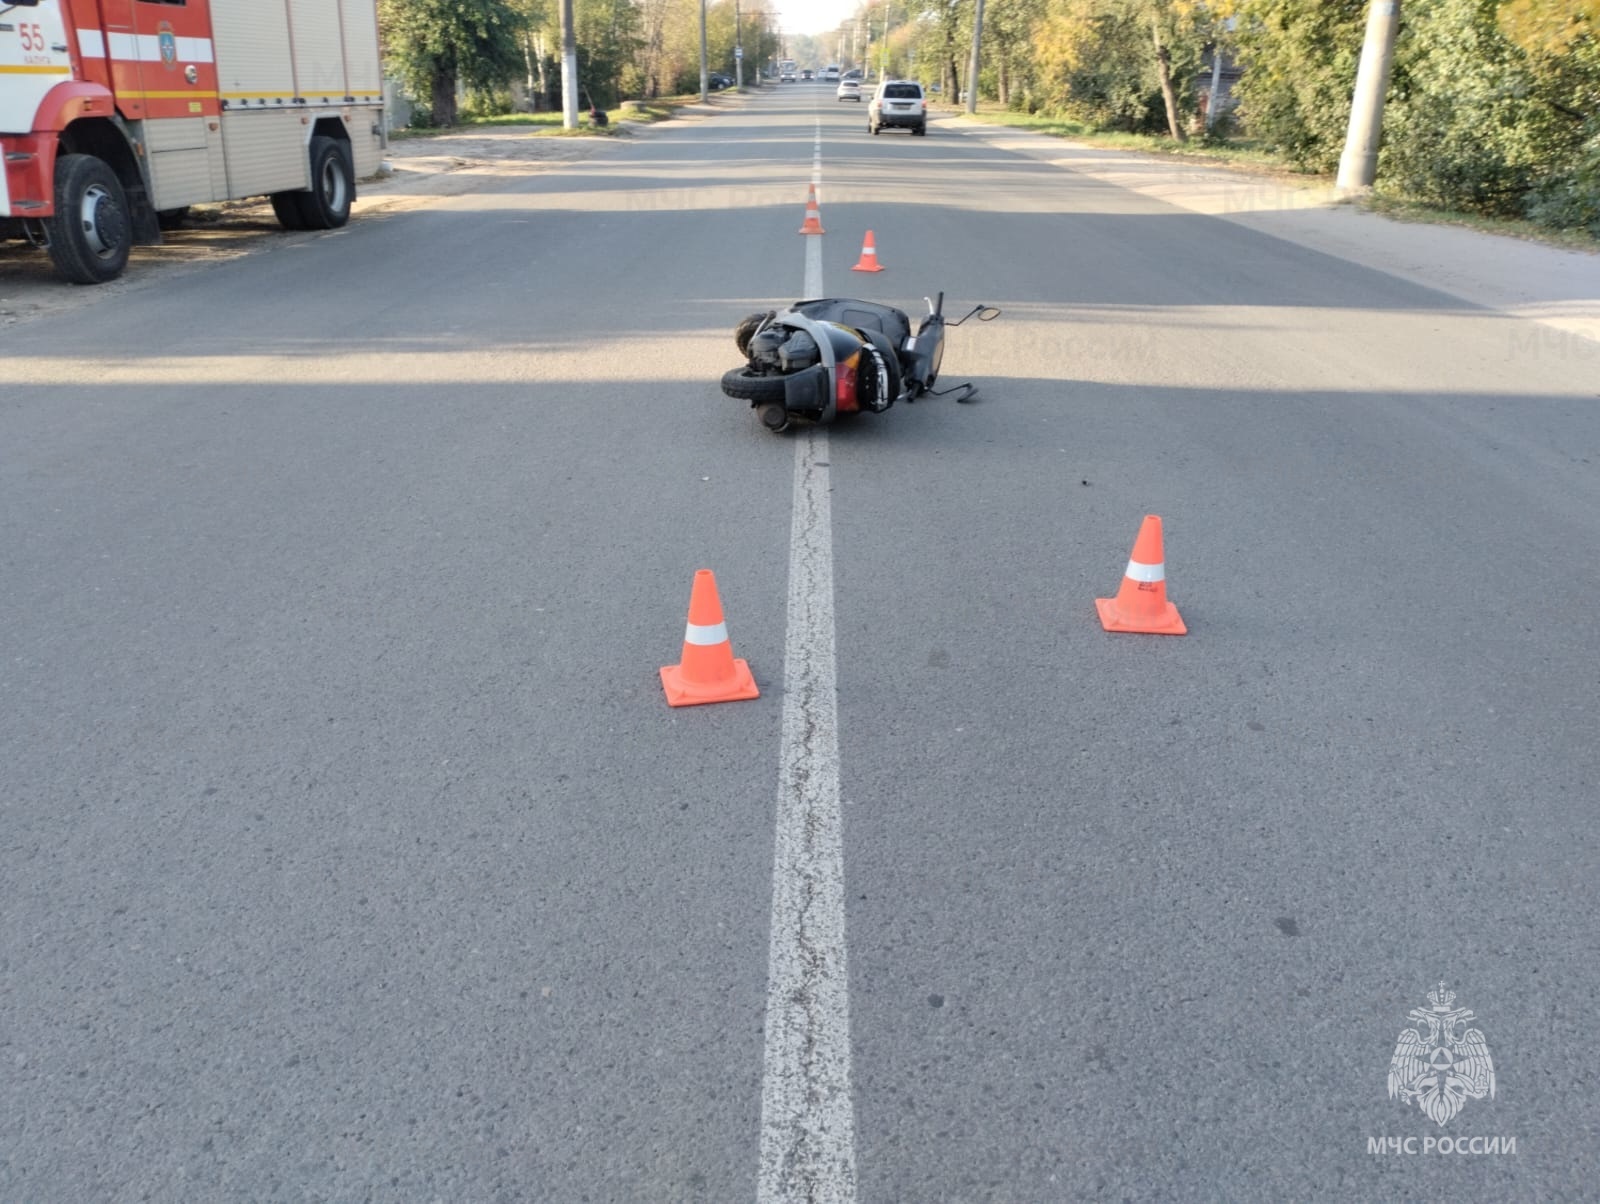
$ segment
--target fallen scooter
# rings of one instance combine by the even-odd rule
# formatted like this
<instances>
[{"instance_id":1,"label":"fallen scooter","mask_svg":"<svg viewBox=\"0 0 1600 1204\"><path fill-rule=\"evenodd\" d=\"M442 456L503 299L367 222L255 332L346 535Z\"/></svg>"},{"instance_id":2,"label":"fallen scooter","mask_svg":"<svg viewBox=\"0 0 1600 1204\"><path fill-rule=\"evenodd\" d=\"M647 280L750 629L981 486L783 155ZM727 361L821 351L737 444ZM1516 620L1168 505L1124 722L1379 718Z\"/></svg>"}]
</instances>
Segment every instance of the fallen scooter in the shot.
<instances>
[{"instance_id":1,"label":"fallen scooter","mask_svg":"<svg viewBox=\"0 0 1600 1204\"><path fill-rule=\"evenodd\" d=\"M954 396L959 403L976 396L976 385L965 384L941 391L933 390L942 362L945 330L975 316L982 322L999 316L999 309L980 304L957 321L947 323L942 313L943 292L927 302L929 311L913 335L907 314L891 306L857 299L831 298L800 301L784 310L749 315L735 330L736 344L747 363L724 374L720 385L726 395L750 402L767 429L779 434L797 421L824 424L845 413L882 412L898 401L910 403L923 396Z\"/></svg>"}]
</instances>

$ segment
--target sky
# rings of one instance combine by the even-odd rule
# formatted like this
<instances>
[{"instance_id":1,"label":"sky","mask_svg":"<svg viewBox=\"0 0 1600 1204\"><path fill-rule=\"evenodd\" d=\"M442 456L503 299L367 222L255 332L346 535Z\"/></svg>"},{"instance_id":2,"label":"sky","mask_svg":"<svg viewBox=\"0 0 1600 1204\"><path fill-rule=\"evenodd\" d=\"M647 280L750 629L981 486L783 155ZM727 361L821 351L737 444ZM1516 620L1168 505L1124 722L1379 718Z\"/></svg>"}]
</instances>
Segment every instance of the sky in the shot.
<instances>
[{"instance_id":1,"label":"sky","mask_svg":"<svg viewBox=\"0 0 1600 1204\"><path fill-rule=\"evenodd\" d=\"M859 6L860 0L778 0L774 6L780 14L780 26L786 33L801 34L814 34L837 30L841 24L852 17ZM760 4L760 0L751 0L752 5Z\"/></svg>"}]
</instances>

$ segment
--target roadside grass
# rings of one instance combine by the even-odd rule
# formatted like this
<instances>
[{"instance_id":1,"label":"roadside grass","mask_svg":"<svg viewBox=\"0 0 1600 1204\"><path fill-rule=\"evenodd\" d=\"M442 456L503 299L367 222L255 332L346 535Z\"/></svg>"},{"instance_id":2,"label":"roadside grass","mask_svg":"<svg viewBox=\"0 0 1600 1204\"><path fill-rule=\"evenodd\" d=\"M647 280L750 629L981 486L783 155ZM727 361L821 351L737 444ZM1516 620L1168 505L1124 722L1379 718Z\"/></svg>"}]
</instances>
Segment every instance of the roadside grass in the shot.
<instances>
[{"instance_id":1,"label":"roadside grass","mask_svg":"<svg viewBox=\"0 0 1600 1204\"><path fill-rule=\"evenodd\" d=\"M1430 206L1377 190L1355 202L1362 208L1398 221L1455 226L1549 245L1568 250L1600 252L1600 238L1581 229L1556 229L1524 220L1491 217L1479 214Z\"/></svg>"},{"instance_id":2,"label":"roadside grass","mask_svg":"<svg viewBox=\"0 0 1600 1204\"><path fill-rule=\"evenodd\" d=\"M448 135L457 135L479 129L526 128L530 137L603 137L617 135L619 122L652 123L670 119L684 106L700 103L699 93L661 98L645 101L624 101L620 107L605 111L610 123L604 127L596 127L589 121L587 109L580 109L578 127L565 129L563 113L545 111L464 117L455 127L426 127L395 130L389 135L393 141ZM723 92L737 92L736 87Z\"/></svg>"},{"instance_id":3,"label":"roadside grass","mask_svg":"<svg viewBox=\"0 0 1600 1204\"><path fill-rule=\"evenodd\" d=\"M990 124L1023 129L1092 146L1126 150L1171 160L1212 163L1251 173L1272 175L1308 184L1334 184L1334 176L1304 171L1247 138L1208 142L1198 139L1180 145L1168 137L1099 130L1085 123L1041 114L1030 115L980 105L974 119ZM1435 207L1383 192L1381 188L1350 202L1357 207L1401 221L1458 226L1571 250L1600 251L1600 238L1581 230L1559 230L1523 220L1505 219ZM965 116L964 107L944 106L949 113Z\"/></svg>"},{"instance_id":4,"label":"roadside grass","mask_svg":"<svg viewBox=\"0 0 1600 1204\"><path fill-rule=\"evenodd\" d=\"M1295 176L1311 181L1319 179L1318 174L1299 171L1248 139L1208 142L1197 137L1180 145L1168 137L1100 130L1086 123L1042 114L1027 114L980 106L975 116L981 122L1028 130L1096 146L1128 150L1170 158L1218 162ZM964 108L955 107L952 112L964 115Z\"/></svg>"}]
</instances>

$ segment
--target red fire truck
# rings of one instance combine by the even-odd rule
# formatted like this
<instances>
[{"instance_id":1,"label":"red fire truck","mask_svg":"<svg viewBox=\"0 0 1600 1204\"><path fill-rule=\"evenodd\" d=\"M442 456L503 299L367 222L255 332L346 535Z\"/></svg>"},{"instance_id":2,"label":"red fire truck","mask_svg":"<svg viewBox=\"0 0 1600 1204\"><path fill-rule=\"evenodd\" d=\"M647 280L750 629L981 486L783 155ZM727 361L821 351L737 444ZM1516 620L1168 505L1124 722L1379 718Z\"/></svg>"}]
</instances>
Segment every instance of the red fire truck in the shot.
<instances>
[{"instance_id":1,"label":"red fire truck","mask_svg":"<svg viewBox=\"0 0 1600 1204\"><path fill-rule=\"evenodd\" d=\"M74 283L103 283L122 272L132 246L154 244L190 205L236 198L269 195L279 223L290 230L329 229L346 224L358 179L379 170L386 141L375 0L20 0L0 5L0 237L21 237L47 250L60 274Z\"/></svg>"}]
</instances>

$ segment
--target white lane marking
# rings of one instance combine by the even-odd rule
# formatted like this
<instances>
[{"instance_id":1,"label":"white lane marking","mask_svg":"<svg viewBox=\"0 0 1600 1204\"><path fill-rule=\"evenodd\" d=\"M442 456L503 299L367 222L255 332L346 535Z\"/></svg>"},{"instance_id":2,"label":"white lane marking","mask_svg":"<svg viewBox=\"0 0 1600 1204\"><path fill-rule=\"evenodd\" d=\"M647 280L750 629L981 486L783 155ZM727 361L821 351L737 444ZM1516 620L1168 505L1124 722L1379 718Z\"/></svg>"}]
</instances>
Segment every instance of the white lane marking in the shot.
<instances>
[{"instance_id":1,"label":"white lane marking","mask_svg":"<svg viewBox=\"0 0 1600 1204\"><path fill-rule=\"evenodd\" d=\"M805 240L806 264L803 298L822 298L822 236L810 236ZM819 448L818 458L827 461L828 440L826 427L816 426L808 429ZM799 505L799 495L796 495L795 506Z\"/></svg>"},{"instance_id":2,"label":"white lane marking","mask_svg":"<svg viewBox=\"0 0 1600 1204\"><path fill-rule=\"evenodd\" d=\"M822 183L822 144L820 122L818 120L814 140L814 146L812 176L812 184L816 191L819 204L820 204ZM807 281L808 287L813 279L809 253L808 253L807 270ZM820 262L816 272L817 287L820 288ZM809 292L803 295L807 297L819 297L821 292Z\"/></svg>"},{"instance_id":3,"label":"white lane marking","mask_svg":"<svg viewBox=\"0 0 1600 1204\"><path fill-rule=\"evenodd\" d=\"M796 442L782 736L777 809L757 1204L854 1204L856 1191L838 740L828 435L825 427L810 427ZM822 296L821 237L806 239L805 297Z\"/></svg>"}]
</instances>

